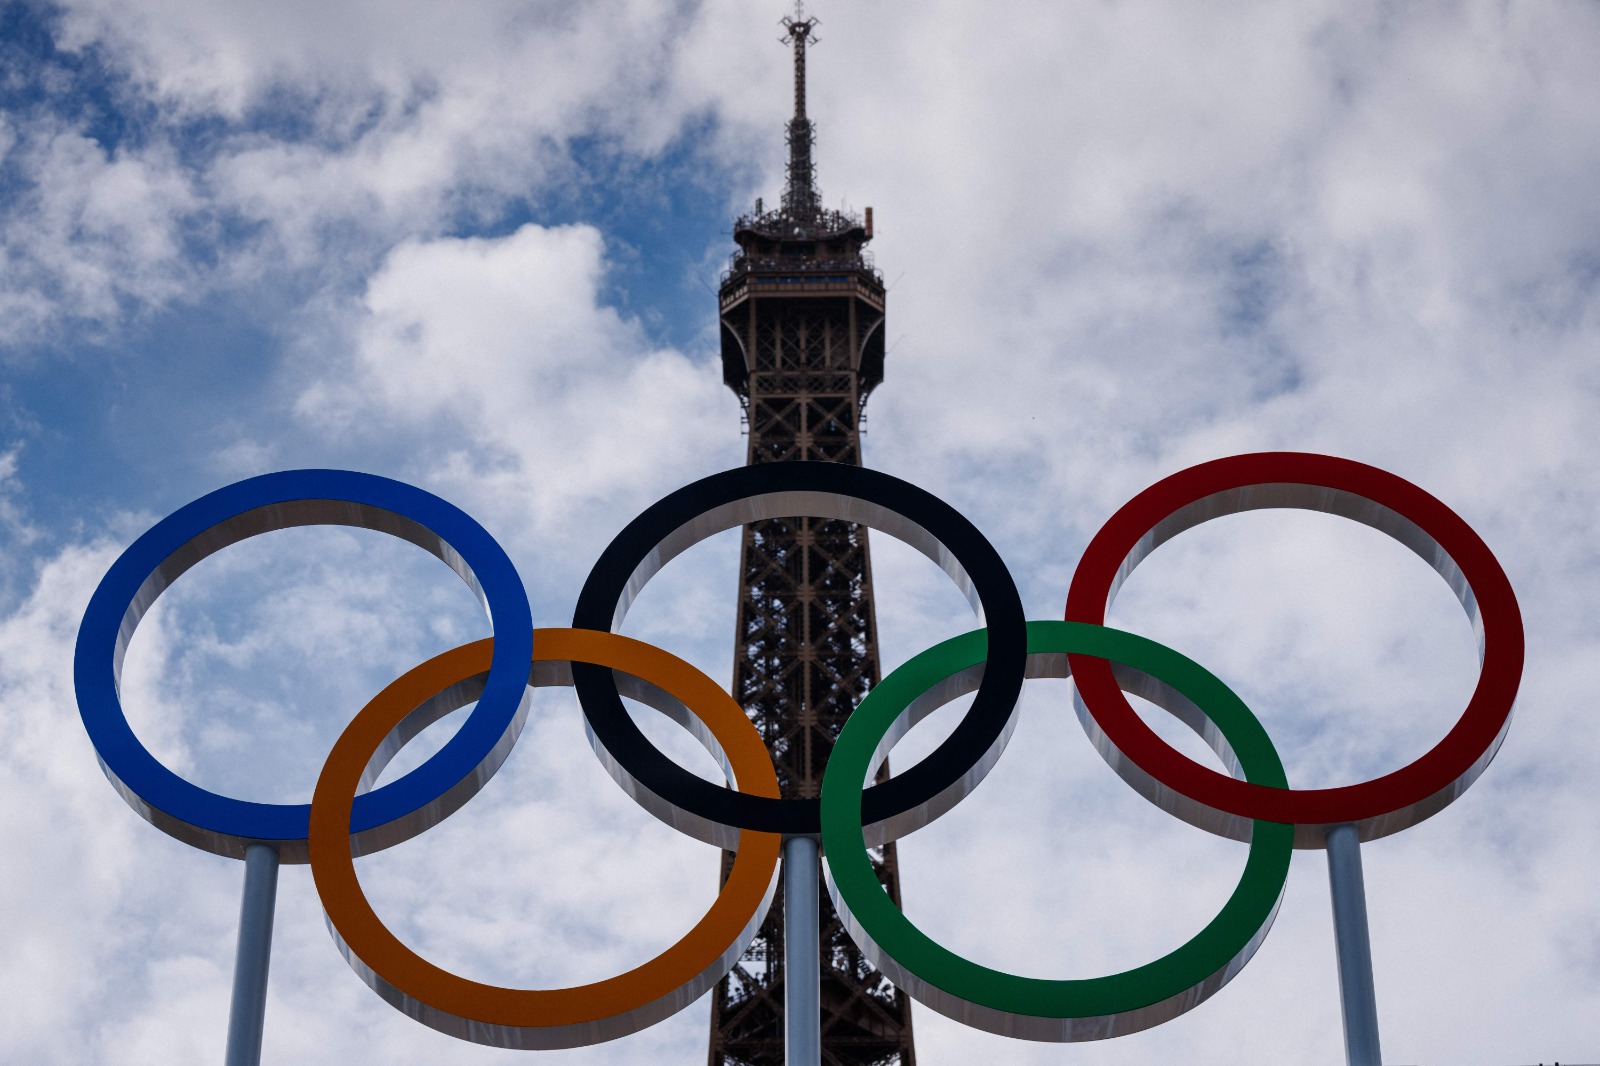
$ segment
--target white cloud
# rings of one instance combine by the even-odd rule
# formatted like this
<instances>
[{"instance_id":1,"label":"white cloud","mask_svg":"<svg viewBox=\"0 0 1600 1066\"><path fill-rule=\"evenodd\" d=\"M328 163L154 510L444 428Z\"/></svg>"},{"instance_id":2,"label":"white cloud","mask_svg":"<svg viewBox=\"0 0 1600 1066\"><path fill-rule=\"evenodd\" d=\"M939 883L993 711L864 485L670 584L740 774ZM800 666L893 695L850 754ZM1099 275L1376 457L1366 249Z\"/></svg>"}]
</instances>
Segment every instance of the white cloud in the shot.
<instances>
[{"instance_id":1,"label":"white cloud","mask_svg":"<svg viewBox=\"0 0 1600 1066\"><path fill-rule=\"evenodd\" d=\"M175 4L164 0L112 5L84 0L63 4L53 27L58 45L70 56L92 56L104 84L78 70L87 90L114 92L153 115L111 148L80 114L30 114L21 133L7 125L5 137L27 192L5 212L7 342L31 342L66 320L112 325L125 313L200 297L214 287L284 285L298 272L315 271L325 287L352 284L394 241L501 218L511 205L571 181L570 140L593 137L626 153L654 154L679 132L682 120L705 102L684 97L663 77L683 27L671 5L649 0L557 5L306 4Z\"/></svg>"},{"instance_id":2,"label":"white cloud","mask_svg":"<svg viewBox=\"0 0 1600 1066\"><path fill-rule=\"evenodd\" d=\"M48 123L31 125L11 153L26 191L14 197L0 216L0 272L0 343L25 342L63 318L100 326L120 319L124 304L159 304L176 298L193 275L182 245L181 221L198 206L193 180L163 147L111 151L70 126Z\"/></svg>"},{"instance_id":3,"label":"white cloud","mask_svg":"<svg viewBox=\"0 0 1600 1066\"><path fill-rule=\"evenodd\" d=\"M1518 718L1498 762L1455 808L1365 852L1387 1058L1489 1064L1590 1056L1600 982L1600 809L1589 781L1600 734L1588 709L1600 675L1593 621L1596 381L1596 22L1587 9L1526 5L1008 6L828 7L811 80L824 194L877 205L878 255L891 281L888 380L872 401L868 460L946 496L993 537L1019 577L1032 617L1057 616L1082 542L1122 500L1178 466L1242 449L1322 449L1386 466L1432 491L1479 529L1510 571L1528 620L1530 659ZM563 180L567 139L586 136L653 153L692 115L715 115L709 139L729 168L766 167L760 195L777 191L788 68L760 4L466 5L441 30L434 7L181 4L72 4L71 41L101 46L163 115L242 123L196 171L158 148L109 154L73 131L19 133L9 155L61 180L7 238L5 268L45 282L8 288L19 330L44 328L69 290L88 316L112 316L121 301L160 303L193 279L177 234L181 218L242 217L265 228L234 279L276 260L325 271L282 368L299 398L293 432L332 464L377 466L445 492L514 548L543 620L560 623L598 546L659 493L740 459L736 407L702 353L666 349L607 288L609 234L594 226L526 226L505 236L441 236L525 193L537 202ZM65 674L75 613L110 554L73 547L39 571L37 590L0 628L5 714L28 742L0 758L0 794L58 797L43 815L15 808L0 837L43 872L1 884L7 914L40 915L0 960L37 962L24 1028L0 1035L0 1057L22 1061L198 1061L216 1058L239 871L154 836L111 795L74 722ZM1394 767L1439 734L1472 671L1457 609L1419 560L1330 519L1221 523L1162 549L1130 584L1117 618L1193 652L1260 705L1295 772L1328 779ZM1232 850L1146 809L1090 754L1054 693L1031 696L1025 733L971 804L905 845L907 906L940 935L1035 973L1121 965L1193 928L1236 868ZM630 822L587 854L583 841L632 810L599 779L580 738L530 729L527 770L371 878L411 937L491 971L495 942L550 935L474 910L477 897L560 920L543 958L615 962L688 915L647 894L657 878L692 896L693 860ZM180 697L213 692L220 665L271 669L315 652L348 698L454 632L431 630L433 587L341 548L240 610L196 597L223 621L153 621L135 704L165 752L206 772L265 734L314 759L327 737L285 713L276 689L211 733L160 715ZM991 1039L918 1011L920 1062L1339 1061L1336 996L1321 856L1301 855L1277 929L1235 984L1182 1020L1141 1037L1070 1050ZM420 1030L361 989L328 947L304 871L286 871L268 1057L483 1062L507 1057ZM637 629L701 662L726 662L733 584L725 555L680 560L640 602ZM966 623L965 608L923 562L879 550L884 641L897 658ZM550 1061L699 1060L705 1040L702 1006L636 1041ZM485 851L494 819L550 815L536 853ZM260 466L284 441L240 441L222 464ZM473 868L444 904L422 895L438 869ZM608 796L553 813L545 783ZM535 887L552 859L597 877ZM409 595L428 601L427 619L395 623ZM91 1024L72 1021L100 1001L122 1005ZM575 735L570 705L549 719Z\"/></svg>"},{"instance_id":4,"label":"white cloud","mask_svg":"<svg viewBox=\"0 0 1600 1066\"><path fill-rule=\"evenodd\" d=\"M0 1054L15 1062L86 1056L93 1036L81 1021L104 993L108 961L121 955L138 933L119 924L119 911L133 900L144 899L148 883L136 881L135 821L103 780L73 708L71 693L71 649L80 609L113 554L100 546L69 551L43 568L33 594L0 624L0 705L9 739L0 768L0 793L9 799L0 822L0 838L17 861L0 884L0 911L7 923L1 981L15 1018L28 1020L27 1026L8 1025L0 1037Z\"/></svg>"},{"instance_id":5,"label":"white cloud","mask_svg":"<svg viewBox=\"0 0 1600 1066\"><path fill-rule=\"evenodd\" d=\"M407 467L510 536L523 551L539 543L538 572L585 565L608 528L590 522L614 520L618 502L644 503L674 479L711 471L707 455L738 461L730 451L738 409L712 367L651 345L638 325L598 302L605 267L600 234L588 227L543 228L529 225L506 237L407 242L394 250L367 287L353 330L354 355L340 377L328 373L311 383L297 407L304 420L357 437L400 432L421 434ZM576 587L570 578L561 583L569 600Z\"/></svg>"},{"instance_id":6,"label":"white cloud","mask_svg":"<svg viewBox=\"0 0 1600 1066\"><path fill-rule=\"evenodd\" d=\"M23 498L22 479L18 476L22 446L14 445L0 453L0 535L8 549L7 557L14 553L20 556L22 550L42 537L42 531L29 519ZM8 583L11 577L8 565L0 574Z\"/></svg>"}]
</instances>

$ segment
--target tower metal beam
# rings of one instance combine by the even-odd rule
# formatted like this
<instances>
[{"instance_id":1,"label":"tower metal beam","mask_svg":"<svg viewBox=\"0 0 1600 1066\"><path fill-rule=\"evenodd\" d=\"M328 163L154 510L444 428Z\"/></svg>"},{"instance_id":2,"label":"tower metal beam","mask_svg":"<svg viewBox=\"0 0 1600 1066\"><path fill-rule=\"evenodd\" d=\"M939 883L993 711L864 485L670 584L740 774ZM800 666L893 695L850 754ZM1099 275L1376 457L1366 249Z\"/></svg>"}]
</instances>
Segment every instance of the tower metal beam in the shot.
<instances>
[{"instance_id":1,"label":"tower metal beam","mask_svg":"<svg viewBox=\"0 0 1600 1066\"><path fill-rule=\"evenodd\" d=\"M805 112L806 47L816 23L800 8L784 22L795 60L795 113L788 125L788 182L779 209L745 215L734 222L735 252L719 292L724 379L741 399L748 427L748 463L806 460L861 464L861 424L866 395L883 379L885 290L864 247L871 237L869 226L851 213L822 209L811 154L815 129ZM786 797L818 796L827 757L848 715L881 677L867 529L842 521L800 518L752 523L743 532L733 691L767 741ZM824 892L819 891L820 1062L829 1066L915 1066L909 1000L866 961L845 933ZM781 1066L784 1062L784 914L780 897L746 956L712 995L710 1066ZM897 859L892 843L875 855L877 869L892 898L899 901Z\"/></svg>"}]
</instances>

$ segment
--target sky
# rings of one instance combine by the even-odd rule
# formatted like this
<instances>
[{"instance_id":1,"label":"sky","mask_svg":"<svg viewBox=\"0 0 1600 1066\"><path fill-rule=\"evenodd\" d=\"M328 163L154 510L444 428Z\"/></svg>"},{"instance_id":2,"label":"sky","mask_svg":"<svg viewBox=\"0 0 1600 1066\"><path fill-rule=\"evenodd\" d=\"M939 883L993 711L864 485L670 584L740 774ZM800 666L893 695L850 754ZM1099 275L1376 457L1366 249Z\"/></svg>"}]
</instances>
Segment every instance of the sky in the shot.
<instances>
[{"instance_id":1,"label":"sky","mask_svg":"<svg viewBox=\"0 0 1600 1066\"><path fill-rule=\"evenodd\" d=\"M283 0L0 0L0 780L0 1062L127 1065L217 1062L223 1046L242 868L148 826L109 787L78 719L71 683L72 644L89 595L116 556L153 522L207 491L261 472L307 466L365 470L421 485L472 513L514 557L540 625L564 625L598 551L644 507L691 480L744 462L739 404L719 378L714 294L736 215L780 192L790 73L775 0ZM1514 723L1496 761L1460 801L1421 825L1363 847L1384 1060L1420 1064L1600 1063L1600 718L1596 444L1600 399L1600 7L1536 3L817 2L809 95L824 202L875 210L875 259L889 286L887 378L867 406L866 462L936 493L976 522L1013 569L1030 618L1058 618L1083 545L1119 505L1159 478L1206 459L1269 448L1328 452L1388 469L1442 499L1480 533L1512 578L1527 626L1528 658ZM1268 511L1213 521L1159 549L1129 582L1109 621L1180 649L1225 679L1264 720L1297 787L1355 783L1405 766L1450 729L1477 677L1473 633L1444 581L1383 534L1328 515ZM437 561L381 534L325 526L258 537L205 560L156 603L130 647L122 694L140 740L195 783L247 799L304 801L342 725L387 682L423 658L490 631L471 594ZM591 756L571 693L540 690L524 739L487 789L441 827L359 865L378 912L419 952L470 977L533 988L594 979L638 965L688 929L714 897L719 857L637 809ZM1085 742L1064 681L1029 683L1013 745L973 797L899 846L905 911L931 935L987 964L1034 976L1091 977L1141 964L1178 946L1214 915L1242 868L1243 848L1173 820L1131 792ZM1110 1042L1046 1046L990 1036L914 1007L920 1064L1342 1063L1325 857L1299 852L1276 925L1246 970L1211 1000L1166 1026ZM263 1058L266 1063L697 1063L706 1054L706 1000L641 1034L585 1050L523 1054L461 1043L410 1021L363 986L330 941L306 867L283 869ZM726 680L731 671L738 535L724 534L676 559L644 592L624 627ZM885 669L974 623L946 576L903 544L872 540ZM956 706L913 731L893 757L908 765L955 722ZM666 722L650 734L699 773L713 765Z\"/></svg>"}]
</instances>

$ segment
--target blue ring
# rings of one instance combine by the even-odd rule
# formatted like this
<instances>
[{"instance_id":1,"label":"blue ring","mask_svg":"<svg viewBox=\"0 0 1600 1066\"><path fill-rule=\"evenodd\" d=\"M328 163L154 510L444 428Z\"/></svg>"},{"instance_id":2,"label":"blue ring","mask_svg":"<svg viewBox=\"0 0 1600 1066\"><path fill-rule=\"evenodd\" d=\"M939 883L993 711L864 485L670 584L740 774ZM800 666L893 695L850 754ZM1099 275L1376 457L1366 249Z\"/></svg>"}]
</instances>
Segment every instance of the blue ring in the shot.
<instances>
[{"instance_id":1,"label":"blue ring","mask_svg":"<svg viewBox=\"0 0 1600 1066\"><path fill-rule=\"evenodd\" d=\"M310 804L270 804L226 797L201 788L170 771L143 746L130 728L119 695L122 653L144 613L166 587L193 564L227 545L263 532L300 525L333 524L371 528L413 542L443 560L464 579L487 608L495 639L490 669L476 706L451 740L415 770L356 799L350 830L395 842L420 832L463 804L498 768L521 725L532 644L531 608L519 576L502 547L467 513L419 488L375 475L338 470L295 470L267 474L224 487L182 507L139 537L110 568L90 600L78 636L73 669L79 710L103 769L127 802L153 825L204 850L240 858L251 842L276 845L284 862L305 862Z\"/></svg>"}]
</instances>

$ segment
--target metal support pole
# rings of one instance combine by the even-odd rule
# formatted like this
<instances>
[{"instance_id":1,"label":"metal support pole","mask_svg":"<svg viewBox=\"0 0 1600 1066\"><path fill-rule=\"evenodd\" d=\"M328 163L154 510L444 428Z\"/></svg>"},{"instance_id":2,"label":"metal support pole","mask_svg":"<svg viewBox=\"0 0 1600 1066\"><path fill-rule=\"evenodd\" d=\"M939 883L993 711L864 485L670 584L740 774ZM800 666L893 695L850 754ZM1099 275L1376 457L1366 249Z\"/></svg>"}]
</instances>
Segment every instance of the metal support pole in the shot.
<instances>
[{"instance_id":1,"label":"metal support pole","mask_svg":"<svg viewBox=\"0 0 1600 1066\"><path fill-rule=\"evenodd\" d=\"M271 943L279 862L276 849L262 844L253 844L246 849L245 874L232 998L224 1066L259 1066L261 1052Z\"/></svg>"},{"instance_id":2,"label":"metal support pole","mask_svg":"<svg viewBox=\"0 0 1600 1066\"><path fill-rule=\"evenodd\" d=\"M820 1066L821 1042L819 912L819 857L817 841L811 837L793 836L784 841L784 1013L786 1066Z\"/></svg>"},{"instance_id":3,"label":"metal support pole","mask_svg":"<svg viewBox=\"0 0 1600 1066\"><path fill-rule=\"evenodd\" d=\"M1369 933L1358 831L1354 825L1346 824L1328 829L1326 840L1347 1059L1348 1066L1381 1066L1381 1057Z\"/></svg>"}]
</instances>

